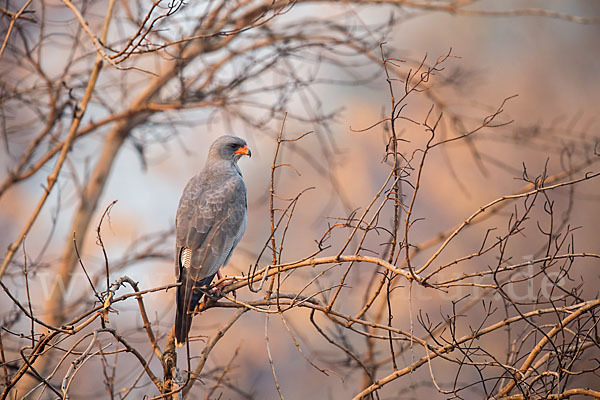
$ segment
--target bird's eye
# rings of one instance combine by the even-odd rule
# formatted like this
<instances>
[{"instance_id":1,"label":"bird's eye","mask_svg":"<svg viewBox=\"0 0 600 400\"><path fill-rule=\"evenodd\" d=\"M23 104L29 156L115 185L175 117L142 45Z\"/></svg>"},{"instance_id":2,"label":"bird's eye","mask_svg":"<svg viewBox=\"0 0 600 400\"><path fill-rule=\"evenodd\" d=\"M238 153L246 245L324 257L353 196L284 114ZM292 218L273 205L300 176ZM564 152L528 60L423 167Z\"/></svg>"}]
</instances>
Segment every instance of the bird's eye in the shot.
<instances>
[{"instance_id":1,"label":"bird's eye","mask_svg":"<svg viewBox=\"0 0 600 400\"><path fill-rule=\"evenodd\" d=\"M229 147L232 149L236 149L238 146L237 144L231 143L230 145L229 143Z\"/></svg>"}]
</instances>

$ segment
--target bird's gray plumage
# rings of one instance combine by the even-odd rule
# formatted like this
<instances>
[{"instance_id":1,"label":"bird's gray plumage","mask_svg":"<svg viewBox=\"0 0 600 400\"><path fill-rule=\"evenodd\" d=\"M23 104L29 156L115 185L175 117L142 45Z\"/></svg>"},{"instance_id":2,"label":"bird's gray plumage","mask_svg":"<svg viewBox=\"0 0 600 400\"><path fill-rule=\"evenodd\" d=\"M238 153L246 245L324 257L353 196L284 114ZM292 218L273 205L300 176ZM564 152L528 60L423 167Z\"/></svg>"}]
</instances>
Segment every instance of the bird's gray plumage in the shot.
<instances>
[{"instance_id":1,"label":"bird's gray plumage","mask_svg":"<svg viewBox=\"0 0 600 400\"><path fill-rule=\"evenodd\" d=\"M192 314L219 269L228 262L234 249L239 242L246 228L247 214L247 205L246 188L237 162L241 156L250 153L244 140L233 136L222 136L211 145L204 169L189 181L182 195L176 215L176 272L178 280L181 284L177 289L177 311L175 325L175 339L178 347L185 343L191 326Z\"/></svg>"}]
</instances>

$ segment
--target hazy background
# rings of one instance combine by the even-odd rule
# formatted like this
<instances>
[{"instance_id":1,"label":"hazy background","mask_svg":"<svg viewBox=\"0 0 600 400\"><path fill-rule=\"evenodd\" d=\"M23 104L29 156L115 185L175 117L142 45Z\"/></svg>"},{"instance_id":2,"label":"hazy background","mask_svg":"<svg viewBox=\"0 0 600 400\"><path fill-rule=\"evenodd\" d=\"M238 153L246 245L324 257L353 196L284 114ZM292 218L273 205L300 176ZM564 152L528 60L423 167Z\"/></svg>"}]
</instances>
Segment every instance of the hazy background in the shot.
<instances>
[{"instance_id":1,"label":"hazy background","mask_svg":"<svg viewBox=\"0 0 600 400\"><path fill-rule=\"evenodd\" d=\"M448 111L473 116L473 127L509 96L519 94L505 105L503 119L516 121L508 127L484 133L475 143L480 159L466 146L449 146L447 151L433 151L426 171L414 218L424 218L414 227L412 237L416 244L459 223L484 204L520 188L523 162L532 176L540 174L548 158L550 174L560 171L560 147L571 146L574 154L584 154L587 140L598 136L600 93L600 25L584 25L556 19L537 17L485 17L413 12L387 36L389 56L407 60L434 59L452 49L452 54L461 58L448 60L444 73L462 80L459 91L447 91ZM268 130L258 131L237 122L231 128L220 119L209 125L194 123L207 117L206 112L171 112L172 119L188 124L171 136L169 124L149 123L132 135L145 141L145 169L131 139L119 154L93 223L94 227L109 202L118 200L101 232L111 262L124 258L129 244L143 236L173 228L178 199L188 179L203 167L208 145L221 134L234 134L247 139L253 158L239 161L248 187L249 207L248 229L224 274L245 274L269 235L268 200L269 175L280 119L272 122ZM362 210L386 178L389 168L382 162L385 143L381 126L364 133L352 132L377 122L389 109L389 94L382 71L370 83L353 85L319 84L313 89L325 112L344 109L328 126L329 132L318 131L282 151L281 160L293 164L300 174L285 168L278 171L278 193L289 198L304 188L315 186L301 198L288 239L284 261L291 261L313 252L330 216L345 217L354 209ZM358 375L345 376L343 367L328 364L335 352L307 325L305 310L289 316L304 350L318 365L335 370L341 377L322 375L300 357L290 337L276 316L270 319L271 348L284 398L347 398L356 393ZM260 398L277 398L264 343L264 316L247 314L210 355L207 369L226 364L240 346L231 376L236 384ZM60 257L77 198L75 179L65 172L25 243L29 257L49 266L38 270L31 282L38 310L53 276L52 267ZM0 200L0 248L5 249L19 233L40 196L45 179L53 164L49 164L36 177L12 188ZM577 195L571 225L580 227L576 247L598 252L600 186L594 181ZM112 280L125 273L140 283L142 289L174 282L174 267L170 259L145 261L110 276ZM174 319L174 290L147 295L146 304L152 319L167 333ZM530 1L526 7L541 7L581 16L600 16L600 3L593 1ZM78 141L70 155L81 180L89 172L101 143L95 136ZM135 329L142 325L134 302L118 304L119 315L111 315L111 326ZM209 333L230 316L229 310L213 309L194 319L195 334ZM82 259L87 269L98 274L105 266L94 234L89 234ZM414 289L412 300L413 315L419 310L440 311L445 294L437 296ZM455 244L443 258L450 259L475 251L482 238L480 231ZM396 292L395 326L402 326L410 321L406 287ZM409 101L405 114L422 122L431 102L422 96ZM356 19L366 24L387 18L392 8L357 9ZM289 118L285 127L285 137L297 136L315 127ZM75 299L90 292L83 273L74 278L69 297ZM411 149L424 138L423 132L408 124L400 125ZM21 300L26 298L21 276L15 268L7 280ZM320 73L327 77L348 76L345 70L329 67ZM173 236L166 236L154 249L168 251L173 248ZM598 279L597 263L581 270L586 279ZM305 114L302 101L293 101L288 110L291 114ZM103 394L97 375L89 367L87 380ZM3 174L12 161L5 150L0 155ZM261 296L242 289L236 295L241 299L255 299ZM320 152L325 139L333 150L327 161ZM524 6L520 1L502 2L502 10ZM515 135L532 135L536 139L514 144ZM564 211L567 196L555 195L557 207ZM352 314L353 305L350 299L339 308ZM82 382L70 392L90 393ZM11 306L3 295L0 308L5 313ZM481 2L478 7L493 9L498 2ZM364 75L375 76L378 68L366 67ZM387 390L381 397L398 398L395 390ZM294 278L303 283L309 275L298 272ZM317 9L297 6L299 14ZM527 248L517 249L516 253L526 258ZM339 192L332 187L331 177L339 183ZM463 295L458 290L449 296L457 299ZM128 374L121 375L122 382L130 382ZM416 378L407 377L402 382L413 383ZM85 118L94 119L93 107ZM232 391L222 398L237 398ZM268 251L261 262L269 263ZM341 10L329 9L333 17ZM204 390L199 382L193 390ZM333 271L332 284L338 275Z\"/></svg>"}]
</instances>

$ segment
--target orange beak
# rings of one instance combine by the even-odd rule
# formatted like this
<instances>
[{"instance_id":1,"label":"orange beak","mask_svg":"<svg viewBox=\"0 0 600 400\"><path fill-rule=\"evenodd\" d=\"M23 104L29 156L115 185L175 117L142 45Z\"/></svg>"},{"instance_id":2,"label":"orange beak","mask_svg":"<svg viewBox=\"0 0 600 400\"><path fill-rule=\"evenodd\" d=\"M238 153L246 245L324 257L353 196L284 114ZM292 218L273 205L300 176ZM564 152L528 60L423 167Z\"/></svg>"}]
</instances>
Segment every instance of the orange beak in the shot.
<instances>
[{"instance_id":1,"label":"orange beak","mask_svg":"<svg viewBox=\"0 0 600 400\"><path fill-rule=\"evenodd\" d=\"M247 156L251 157L251 152L247 146L244 146L235 151L235 154L247 155Z\"/></svg>"}]
</instances>

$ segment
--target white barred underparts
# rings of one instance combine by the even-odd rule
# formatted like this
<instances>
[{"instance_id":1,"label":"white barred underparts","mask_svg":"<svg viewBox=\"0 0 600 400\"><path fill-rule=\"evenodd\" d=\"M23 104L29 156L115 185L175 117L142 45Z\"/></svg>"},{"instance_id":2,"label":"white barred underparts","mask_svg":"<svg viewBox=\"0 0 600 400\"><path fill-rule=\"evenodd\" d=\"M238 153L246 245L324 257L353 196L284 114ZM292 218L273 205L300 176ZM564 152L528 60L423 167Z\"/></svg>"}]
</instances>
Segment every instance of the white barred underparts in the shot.
<instances>
[{"instance_id":1,"label":"white barred underparts","mask_svg":"<svg viewBox=\"0 0 600 400\"><path fill-rule=\"evenodd\" d=\"M187 268L191 265L192 251L191 249L187 248L183 248L181 252L180 261L181 265L185 268Z\"/></svg>"}]
</instances>

